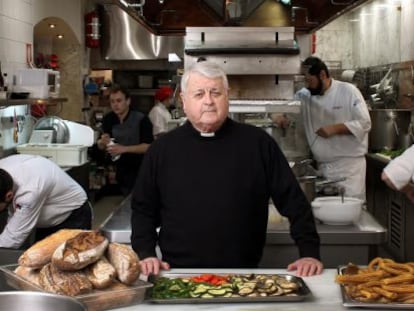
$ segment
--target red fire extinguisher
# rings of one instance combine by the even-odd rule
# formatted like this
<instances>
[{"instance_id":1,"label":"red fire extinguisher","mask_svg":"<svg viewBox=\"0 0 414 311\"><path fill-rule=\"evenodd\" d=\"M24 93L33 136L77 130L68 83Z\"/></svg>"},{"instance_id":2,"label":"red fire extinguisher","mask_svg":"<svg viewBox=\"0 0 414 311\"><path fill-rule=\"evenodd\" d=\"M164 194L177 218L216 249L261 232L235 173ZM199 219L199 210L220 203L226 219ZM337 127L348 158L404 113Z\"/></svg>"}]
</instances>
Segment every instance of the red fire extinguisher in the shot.
<instances>
[{"instance_id":1,"label":"red fire extinguisher","mask_svg":"<svg viewBox=\"0 0 414 311\"><path fill-rule=\"evenodd\" d=\"M92 48L96 48L99 47L100 41L100 37L99 28L100 26L98 14L96 11L91 11L85 15L85 43L86 47Z\"/></svg>"}]
</instances>

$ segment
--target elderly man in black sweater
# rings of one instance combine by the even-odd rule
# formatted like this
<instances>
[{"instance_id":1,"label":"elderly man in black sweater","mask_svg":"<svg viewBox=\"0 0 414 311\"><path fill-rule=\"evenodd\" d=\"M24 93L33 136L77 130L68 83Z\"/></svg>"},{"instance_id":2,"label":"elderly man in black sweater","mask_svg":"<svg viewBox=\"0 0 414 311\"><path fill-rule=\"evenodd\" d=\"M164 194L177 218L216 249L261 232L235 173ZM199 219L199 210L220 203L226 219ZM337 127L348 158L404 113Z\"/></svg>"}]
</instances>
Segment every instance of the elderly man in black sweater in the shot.
<instances>
[{"instance_id":1,"label":"elderly man in black sweater","mask_svg":"<svg viewBox=\"0 0 414 311\"><path fill-rule=\"evenodd\" d=\"M319 259L319 238L310 206L279 147L270 135L261 129L250 125L238 123L228 118L229 105L228 98L228 81L224 72L215 64L206 61L197 63L186 71L181 82L183 108L188 119L184 125L166 134L152 144L145 156L132 197L132 229L131 244L141 259L141 271L145 274L158 274L160 269L179 268L253 268L258 266L265 243L268 214L268 202L271 197L281 214L289 219L292 236L298 246L300 258L288 266L288 270L296 270L297 275L308 276L322 273L323 266ZM160 247L162 259L156 256L156 245Z\"/></svg>"}]
</instances>

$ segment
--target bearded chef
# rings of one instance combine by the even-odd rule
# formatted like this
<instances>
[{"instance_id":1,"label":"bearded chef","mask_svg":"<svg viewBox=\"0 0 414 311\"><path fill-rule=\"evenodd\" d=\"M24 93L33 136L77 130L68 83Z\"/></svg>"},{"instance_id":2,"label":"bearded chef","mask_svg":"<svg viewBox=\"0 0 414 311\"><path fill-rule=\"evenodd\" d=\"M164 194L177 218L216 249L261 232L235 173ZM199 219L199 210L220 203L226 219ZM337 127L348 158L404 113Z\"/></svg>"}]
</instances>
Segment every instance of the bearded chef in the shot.
<instances>
[{"instance_id":1,"label":"bearded chef","mask_svg":"<svg viewBox=\"0 0 414 311\"><path fill-rule=\"evenodd\" d=\"M362 94L353 84L336 80L332 78L325 63L317 57L309 57L302 63L302 69L305 76L306 87L298 91L295 96L300 101L305 131L308 143L314 158L317 162L319 170L325 178L330 179L347 178L337 184L344 188L346 196L355 197L365 201L366 195L365 183L366 171L366 164L365 155L368 149L368 134L371 128L371 122L369 112ZM285 116L278 115L273 117L274 122L281 127L285 127L290 123Z\"/></svg>"}]
</instances>

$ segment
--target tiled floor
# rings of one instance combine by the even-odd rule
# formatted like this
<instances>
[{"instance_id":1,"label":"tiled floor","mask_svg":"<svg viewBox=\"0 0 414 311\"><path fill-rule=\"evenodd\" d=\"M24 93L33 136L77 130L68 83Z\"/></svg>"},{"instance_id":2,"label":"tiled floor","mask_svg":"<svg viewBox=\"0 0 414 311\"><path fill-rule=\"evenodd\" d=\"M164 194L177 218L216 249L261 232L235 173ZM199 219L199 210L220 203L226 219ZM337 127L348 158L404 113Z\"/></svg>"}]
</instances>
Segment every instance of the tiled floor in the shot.
<instances>
[{"instance_id":1,"label":"tiled floor","mask_svg":"<svg viewBox=\"0 0 414 311\"><path fill-rule=\"evenodd\" d=\"M99 227L107 218L118 206L122 201L124 198L121 196L104 196L97 201L92 203L93 209L94 210L93 229L98 229Z\"/></svg>"}]
</instances>

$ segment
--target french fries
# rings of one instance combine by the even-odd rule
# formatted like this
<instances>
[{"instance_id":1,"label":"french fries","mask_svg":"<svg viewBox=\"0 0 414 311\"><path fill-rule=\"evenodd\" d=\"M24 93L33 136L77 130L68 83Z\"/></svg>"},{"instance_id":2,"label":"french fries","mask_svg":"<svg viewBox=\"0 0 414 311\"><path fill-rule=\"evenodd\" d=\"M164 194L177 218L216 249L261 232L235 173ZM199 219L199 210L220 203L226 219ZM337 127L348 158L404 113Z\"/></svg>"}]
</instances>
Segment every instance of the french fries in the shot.
<instances>
[{"instance_id":1,"label":"french fries","mask_svg":"<svg viewBox=\"0 0 414 311\"><path fill-rule=\"evenodd\" d=\"M370 261L366 268L359 267L353 264L349 264L347 269L344 270L344 273L336 276L336 282L344 286L346 292L350 298L358 301L372 303L404 303L409 304L414 303L414 262L402 263L398 263L390 259L378 257ZM347 271L353 271L348 274Z\"/></svg>"}]
</instances>

